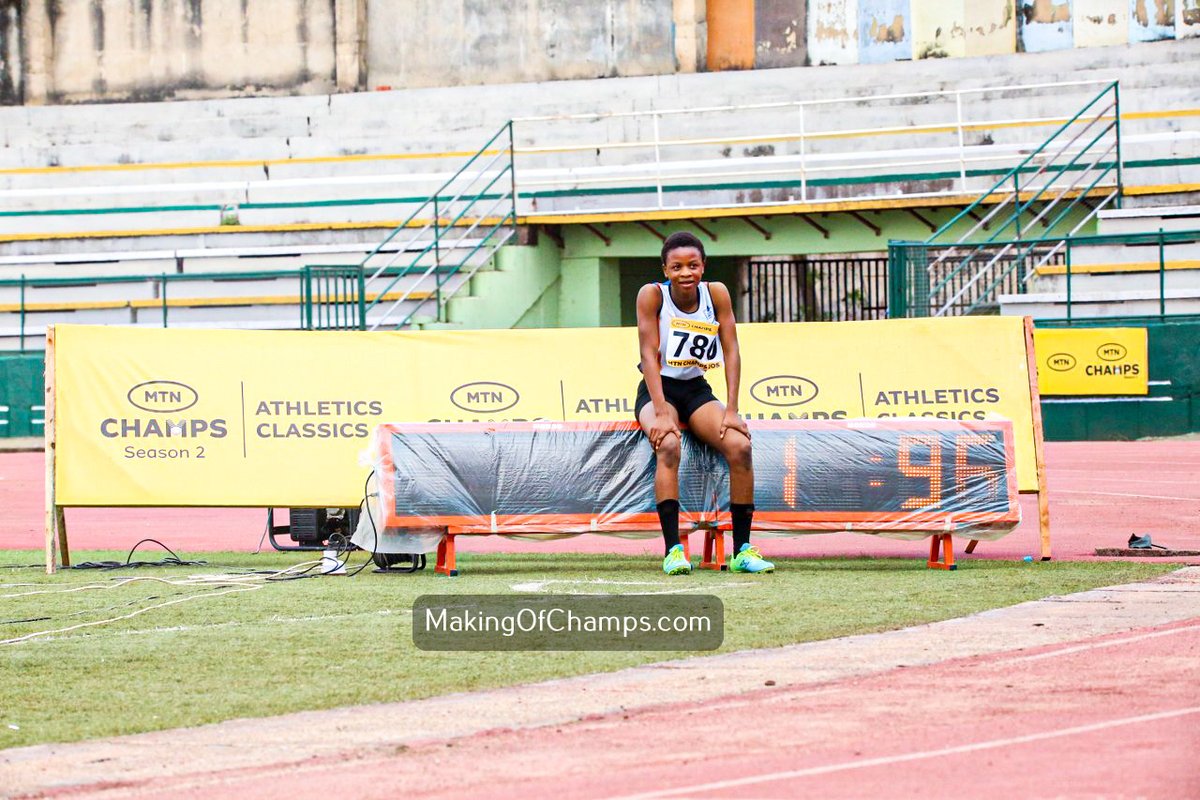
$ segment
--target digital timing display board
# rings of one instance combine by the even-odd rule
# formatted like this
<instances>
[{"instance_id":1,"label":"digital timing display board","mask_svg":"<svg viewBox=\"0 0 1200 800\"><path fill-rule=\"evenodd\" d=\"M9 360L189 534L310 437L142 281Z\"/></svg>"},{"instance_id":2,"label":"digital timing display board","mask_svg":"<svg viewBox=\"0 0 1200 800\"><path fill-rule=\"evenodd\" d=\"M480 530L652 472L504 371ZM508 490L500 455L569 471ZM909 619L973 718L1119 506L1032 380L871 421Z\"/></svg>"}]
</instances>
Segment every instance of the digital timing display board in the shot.
<instances>
[{"instance_id":1,"label":"digital timing display board","mask_svg":"<svg viewBox=\"0 0 1200 800\"><path fill-rule=\"evenodd\" d=\"M381 502L387 527L454 527L469 531L579 532L593 530L656 529L653 452L636 423L549 423L382 424L376 431ZM938 531L1013 528L1019 521L1011 423L1004 421L948 421L929 419L892 420L808 420L752 422L756 528L784 530L893 530ZM685 431L679 477L682 523L705 526L728 519L728 472L724 457Z\"/></svg>"}]
</instances>

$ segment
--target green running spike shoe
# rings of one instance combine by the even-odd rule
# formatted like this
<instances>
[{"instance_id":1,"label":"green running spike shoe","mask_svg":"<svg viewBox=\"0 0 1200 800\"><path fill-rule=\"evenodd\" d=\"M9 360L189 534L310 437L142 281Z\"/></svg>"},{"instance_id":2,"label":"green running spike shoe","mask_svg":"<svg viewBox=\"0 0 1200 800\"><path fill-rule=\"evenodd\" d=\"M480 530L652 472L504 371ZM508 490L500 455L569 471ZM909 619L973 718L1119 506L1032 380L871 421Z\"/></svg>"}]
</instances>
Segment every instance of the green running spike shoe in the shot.
<instances>
[{"instance_id":1,"label":"green running spike shoe","mask_svg":"<svg viewBox=\"0 0 1200 800\"><path fill-rule=\"evenodd\" d=\"M692 569L690 561L685 557L683 548L680 543L670 548L663 561L663 572L668 575L675 575L690 574Z\"/></svg>"},{"instance_id":2,"label":"green running spike shoe","mask_svg":"<svg viewBox=\"0 0 1200 800\"><path fill-rule=\"evenodd\" d=\"M731 572L746 573L760 573L773 572L775 568L774 564L763 559L757 547L745 543L731 561L730 568Z\"/></svg>"}]
</instances>

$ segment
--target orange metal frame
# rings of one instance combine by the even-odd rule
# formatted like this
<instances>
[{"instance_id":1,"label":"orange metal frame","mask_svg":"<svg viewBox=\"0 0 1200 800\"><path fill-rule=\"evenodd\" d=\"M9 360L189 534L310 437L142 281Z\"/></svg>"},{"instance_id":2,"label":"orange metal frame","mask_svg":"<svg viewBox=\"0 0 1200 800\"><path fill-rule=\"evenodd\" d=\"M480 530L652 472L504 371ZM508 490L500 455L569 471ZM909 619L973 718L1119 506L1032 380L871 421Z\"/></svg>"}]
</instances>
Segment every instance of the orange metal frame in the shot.
<instances>
[{"instance_id":1,"label":"orange metal frame","mask_svg":"<svg viewBox=\"0 0 1200 800\"><path fill-rule=\"evenodd\" d=\"M1009 502L1007 512L912 513L908 512L759 512L755 518L756 530L803 531L855 531L867 533L892 530L930 531L929 569L956 570L952 537L948 530L959 525L1014 524L1020 520L1012 429L1010 421L954 422L953 427L986 430L1005 429L1006 488ZM456 536L530 532L603 533L642 530L659 522L655 513L633 513L598 516L582 514L547 514L417 517L396 515L390 481L381 481L379 491L388 527L446 527L446 533L438 546L435 572L451 576L456 575ZM395 470L387 440L395 433L498 430L515 431L557 430L638 430L636 421L576 423L552 422L487 424L473 423L384 424L377 428L379 465L386 474ZM724 532L732 527L728 515L684 514L680 521L697 529L680 533L686 555L691 556L689 533L704 531L704 541L700 569L727 570ZM756 422L755 427L791 430L847 427L846 421L832 420L776 421ZM923 419L870 420L869 426L896 429L915 427L939 427L940 421Z\"/></svg>"}]
</instances>

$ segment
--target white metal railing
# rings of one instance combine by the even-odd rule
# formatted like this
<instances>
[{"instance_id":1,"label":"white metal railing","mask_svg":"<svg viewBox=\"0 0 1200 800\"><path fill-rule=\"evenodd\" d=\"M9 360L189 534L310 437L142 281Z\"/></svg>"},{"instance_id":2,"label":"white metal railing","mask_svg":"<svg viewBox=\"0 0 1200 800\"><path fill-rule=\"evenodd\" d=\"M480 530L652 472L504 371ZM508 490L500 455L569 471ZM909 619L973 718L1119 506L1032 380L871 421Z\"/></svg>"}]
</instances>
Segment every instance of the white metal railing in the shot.
<instances>
[{"instance_id":1,"label":"white metal railing","mask_svg":"<svg viewBox=\"0 0 1200 800\"><path fill-rule=\"evenodd\" d=\"M514 122L517 215L730 207L818 202L824 200L975 195L1029 153L1061 119L1053 115L1104 82L1072 81L821 99L516 118ZM62 211L0 218L0 233L148 228L168 219L181 225L218 225L221 205L240 205L240 225L401 219L449 177L453 154L411 154L370 175L347 175L336 159L311 168L328 169L330 174L240 181L165 182L149 165L138 165L147 182L130 182L128 174L110 184L95 185L96 175L77 179L93 185L69 185L71 174L54 175L25 188L0 190L0 207L7 211ZM1183 154L1200 151L1200 133L1189 117L1181 118L1179 132L1126 133L1126 142L1142 156L1171 155L1187 139ZM170 206L170 216L135 211L150 206ZM1012 114L1013 102L1026 102L1027 115ZM66 214L70 208L99 212ZM504 155L497 146L487 156Z\"/></svg>"},{"instance_id":2,"label":"white metal railing","mask_svg":"<svg viewBox=\"0 0 1200 800\"><path fill-rule=\"evenodd\" d=\"M514 118L517 181L526 199L520 213L584 214L598 210L628 211L813 202L836 196L868 199L978 194L1045 140L1046 127L1061 125L1067 118L1037 114L1017 118L1008 113L1013 95L1063 104L1062 95L1077 90L1090 96L1109 81L1075 81L783 102ZM769 197L748 200L744 194L757 183L769 183ZM587 139L578 129L591 126L606 135ZM857 186L850 193L824 189L820 184ZM730 158L733 146L749 148L744 156ZM558 194L568 200L548 203L540 199ZM572 195L589 197L587 203L571 202ZM1002 93L1006 96L1000 103L988 96ZM740 194L725 201L721 192ZM874 124L885 116L888 124Z\"/></svg>"}]
</instances>

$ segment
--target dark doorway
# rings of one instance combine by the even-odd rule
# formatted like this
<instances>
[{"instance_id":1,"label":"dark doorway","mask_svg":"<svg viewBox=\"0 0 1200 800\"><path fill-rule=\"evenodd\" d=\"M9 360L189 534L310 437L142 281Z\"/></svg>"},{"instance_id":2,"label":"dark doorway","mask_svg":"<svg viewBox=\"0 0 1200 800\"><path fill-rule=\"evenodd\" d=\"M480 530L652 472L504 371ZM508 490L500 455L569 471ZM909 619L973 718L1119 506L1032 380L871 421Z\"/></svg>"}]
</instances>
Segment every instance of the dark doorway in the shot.
<instances>
[{"instance_id":1,"label":"dark doorway","mask_svg":"<svg viewBox=\"0 0 1200 800\"><path fill-rule=\"evenodd\" d=\"M748 261L745 276L748 322L786 322L884 319L887 315L887 258L882 254L835 256L798 256L787 258L753 258Z\"/></svg>"}]
</instances>

